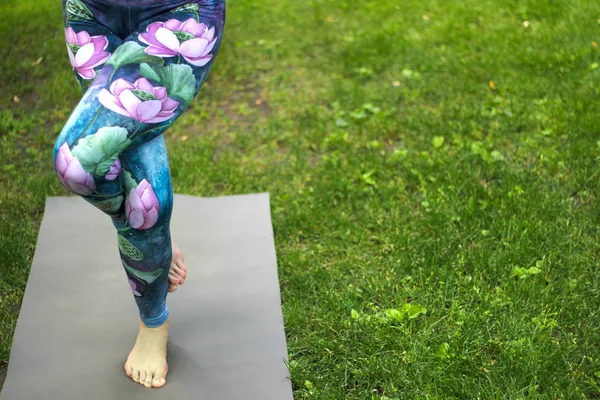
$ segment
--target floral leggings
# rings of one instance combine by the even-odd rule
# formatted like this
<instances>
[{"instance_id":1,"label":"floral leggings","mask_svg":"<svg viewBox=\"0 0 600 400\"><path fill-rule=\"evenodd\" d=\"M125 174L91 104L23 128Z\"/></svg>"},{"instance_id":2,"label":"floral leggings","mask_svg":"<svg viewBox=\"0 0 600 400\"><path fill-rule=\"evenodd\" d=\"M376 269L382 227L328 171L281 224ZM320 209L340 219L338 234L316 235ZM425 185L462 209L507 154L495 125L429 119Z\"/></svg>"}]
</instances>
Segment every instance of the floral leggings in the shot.
<instances>
[{"instance_id":1,"label":"floral leggings","mask_svg":"<svg viewBox=\"0 0 600 400\"><path fill-rule=\"evenodd\" d=\"M167 151L162 134L185 109L199 90L217 53L222 38L225 16L225 0L63 0L63 13L68 54L77 79L86 92L59 135L53 153L56 172L64 187L77 194L110 216L116 229L120 256L144 324L149 327L160 327L169 318L166 303L168 276L172 254L169 228L173 198Z\"/></svg>"}]
</instances>

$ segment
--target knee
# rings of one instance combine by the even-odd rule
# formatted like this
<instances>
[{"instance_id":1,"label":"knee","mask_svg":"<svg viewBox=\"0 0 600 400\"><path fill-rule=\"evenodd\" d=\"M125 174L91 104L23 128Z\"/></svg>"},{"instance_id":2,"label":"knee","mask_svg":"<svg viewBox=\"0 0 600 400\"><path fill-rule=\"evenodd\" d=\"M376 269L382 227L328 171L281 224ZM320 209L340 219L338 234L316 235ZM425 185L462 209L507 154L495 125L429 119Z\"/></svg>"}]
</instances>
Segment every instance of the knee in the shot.
<instances>
[{"instance_id":1,"label":"knee","mask_svg":"<svg viewBox=\"0 0 600 400\"><path fill-rule=\"evenodd\" d=\"M66 189L74 193L81 195L88 195L96 190L96 184L91 174L86 172L78 158L73 155L68 144L61 135L57 141L54 148L53 157L55 169L59 180Z\"/></svg>"}]
</instances>

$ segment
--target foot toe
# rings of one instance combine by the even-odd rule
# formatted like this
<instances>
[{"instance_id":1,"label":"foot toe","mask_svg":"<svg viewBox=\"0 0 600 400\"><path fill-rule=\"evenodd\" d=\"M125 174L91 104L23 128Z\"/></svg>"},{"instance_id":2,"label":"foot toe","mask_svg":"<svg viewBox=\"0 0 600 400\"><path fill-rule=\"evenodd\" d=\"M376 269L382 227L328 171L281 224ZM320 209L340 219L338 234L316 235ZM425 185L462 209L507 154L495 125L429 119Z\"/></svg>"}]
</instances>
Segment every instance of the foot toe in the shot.
<instances>
[{"instance_id":1,"label":"foot toe","mask_svg":"<svg viewBox=\"0 0 600 400\"><path fill-rule=\"evenodd\" d=\"M139 383L143 385L144 385L146 378L146 372L145 370L141 370L139 376Z\"/></svg>"},{"instance_id":2,"label":"foot toe","mask_svg":"<svg viewBox=\"0 0 600 400\"><path fill-rule=\"evenodd\" d=\"M138 370L133 370L132 373L131 378L132 378L134 382L139 382L140 378L140 374Z\"/></svg>"},{"instance_id":3,"label":"foot toe","mask_svg":"<svg viewBox=\"0 0 600 400\"><path fill-rule=\"evenodd\" d=\"M156 387L156 388L164 386L166 382L166 380L165 378L155 377L152 381L152 387Z\"/></svg>"},{"instance_id":4,"label":"foot toe","mask_svg":"<svg viewBox=\"0 0 600 400\"><path fill-rule=\"evenodd\" d=\"M173 256L168 277L169 281L169 285L168 292L172 293L177 290L178 286L183 284L186 278L187 270L185 266L184 259L183 255L179 249L173 244Z\"/></svg>"},{"instance_id":5,"label":"foot toe","mask_svg":"<svg viewBox=\"0 0 600 400\"><path fill-rule=\"evenodd\" d=\"M153 374L150 372L149 371L146 375L146 380L145 378L144 386L148 388L152 387L153 378Z\"/></svg>"},{"instance_id":6,"label":"foot toe","mask_svg":"<svg viewBox=\"0 0 600 400\"><path fill-rule=\"evenodd\" d=\"M133 369L129 366L126 364L124 366L125 372L128 377L132 377L132 375Z\"/></svg>"}]
</instances>

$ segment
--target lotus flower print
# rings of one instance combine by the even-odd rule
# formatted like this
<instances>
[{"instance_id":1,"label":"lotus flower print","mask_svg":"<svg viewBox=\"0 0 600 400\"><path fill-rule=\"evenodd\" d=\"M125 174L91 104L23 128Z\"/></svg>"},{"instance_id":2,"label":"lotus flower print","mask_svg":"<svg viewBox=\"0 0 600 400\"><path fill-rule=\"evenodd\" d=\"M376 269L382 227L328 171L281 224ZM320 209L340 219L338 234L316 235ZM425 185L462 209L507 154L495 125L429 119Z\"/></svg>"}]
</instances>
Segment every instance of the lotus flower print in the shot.
<instances>
[{"instance_id":1,"label":"lotus flower print","mask_svg":"<svg viewBox=\"0 0 600 400\"><path fill-rule=\"evenodd\" d=\"M102 89L98 96L100 103L107 108L122 115L133 118L141 122L148 123L155 123L162 122L174 116L179 102L167 96L167 91L165 87L155 87L145 78L141 78L132 83L120 77L112 83L110 87L110 91L106 89Z\"/></svg>"},{"instance_id":2,"label":"lotus flower print","mask_svg":"<svg viewBox=\"0 0 600 400\"><path fill-rule=\"evenodd\" d=\"M93 79L96 75L94 68L106 62L109 58L111 54L105 51L109 43L106 37L102 35L92 36L86 31L81 31L77 33L69 26L65 31L68 53L72 66L83 79Z\"/></svg>"},{"instance_id":3,"label":"lotus flower print","mask_svg":"<svg viewBox=\"0 0 600 400\"><path fill-rule=\"evenodd\" d=\"M160 208L158 199L150 183L145 178L134 188L132 188L127 198L125 205L125 212L128 223L132 228L140 230L146 230L152 227L157 221Z\"/></svg>"},{"instance_id":4,"label":"lotus flower print","mask_svg":"<svg viewBox=\"0 0 600 400\"><path fill-rule=\"evenodd\" d=\"M122 169L121 161L118 157L111 166L108 172L104 176L106 180L112 181L116 179L119 175Z\"/></svg>"},{"instance_id":5,"label":"lotus flower print","mask_svg":"<svg viewBox=\"0 0 600 400\"><path fill-rule=\"evenodd\" d=\"M214 27L209 29L204 23L199 23L192 18L182 22L176 19L170 19L165 22L154 22L148 26L146 32L139 35L139 40L149 46L145 50L146 54L162 57L173 57L179 55L183 56L186 61L195 66L202 66L207 64L211 60L212 56L210 52L216 44L215 31Z\"/></svg>"},{"instance_id":6,"label":"lotus flower print","mask_svg":"<svg viewBox=\"0 0 600 400\"><path fill-rule=\"evenodd\" d=\"M94 191L96 187L92 176L84 170L78 159L74 157L66 141L59 149L57 154L55 167L57 171L59 179L64 186L69 190L82 195L88 195Z\"/></svg>"},{"instance_id":7,"label":"lotus flower print","mask_svg":"<svg viewBox=\"0 0 600 400\"><path fill-rule=\"evenodd\" d=\"M142 296L142 295L137 289L137 283L134 281L130 279L128 279L129 283L130 286L134 295L138 297Z\"/></svg>"}]
</instances>

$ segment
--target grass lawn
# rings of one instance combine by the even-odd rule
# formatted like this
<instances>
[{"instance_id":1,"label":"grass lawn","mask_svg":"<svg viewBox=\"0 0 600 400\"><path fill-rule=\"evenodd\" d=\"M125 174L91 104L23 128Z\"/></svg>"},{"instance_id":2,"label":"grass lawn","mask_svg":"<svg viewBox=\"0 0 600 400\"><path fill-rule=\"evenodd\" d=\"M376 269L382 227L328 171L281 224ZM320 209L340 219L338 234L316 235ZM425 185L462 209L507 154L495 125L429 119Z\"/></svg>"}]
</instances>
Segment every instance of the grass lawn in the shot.
<instances>
[{"instance_id":1,"label":"grass lawn","mask_svg":"<svg viewBox=\"0 0 600 400\"><path fill-rule=\"evenodd\" d=\"M589 0L395 0L229 0L226 33L219 57L200 96L167 134L175 192L203 196L213 196L270 191L292 381L295 399L600 399L600 98L600 2ZM10 344L31 261L46 196L66 195L54 173L51 154L55 138L80 97L66 54L59 0L2 0L0 12L0 364L8 361Z\"/></svg>"}]
</instances>

